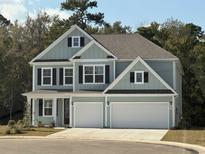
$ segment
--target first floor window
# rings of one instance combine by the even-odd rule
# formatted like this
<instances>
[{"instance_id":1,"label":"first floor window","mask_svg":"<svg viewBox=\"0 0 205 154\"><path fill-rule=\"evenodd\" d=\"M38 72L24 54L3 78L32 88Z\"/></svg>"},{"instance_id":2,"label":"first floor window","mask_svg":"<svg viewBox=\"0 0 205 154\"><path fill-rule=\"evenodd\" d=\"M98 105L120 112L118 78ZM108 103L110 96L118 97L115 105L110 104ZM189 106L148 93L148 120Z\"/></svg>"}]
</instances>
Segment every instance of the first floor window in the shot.
<instances>
[{"instance_id":1,"label":"first floor window","mask_svg":"<svg viewBox=\"0 0 205 154\"><path fill-rule=\"evenodd\" d=\"M73 69L71 68L64 68L64 84L67 85L73 84Z\"/></svg>"},{"instance_id":2,"label":"first floor window","mask_svg":"<svg viewBox=\"0 0 205 154\"><path fill-rule=\"evenodd\" d=\"M144 82L144 72L142 71L136 71L135 74L135 83L138 84L143 84Z\"/></svg>"},{"instance_id":3,"label":"first floor window","mask_svg":"<svg viewBox=\"0 0 205 154\"><path fill-rule=\"evenodd\" d=\"M51 100L44 100L44 116L52 116L52 111L53 101Z\"/></svg>"},{"instance_id":4,"label":"first floor window","mask_svg":"<svg viewBox=\"0 0 205 154\"><path fill-rule=\"evenodd\" d=\"M50 68L43 68L42 71L42 81L43 85L51 85L52 83L52 69Z\"/></svg>"},{"instance_id":5,"label":"first floor window","mask_svg":"<svg viewBox=\"0 0 205 154\"><path fill-rule=\"evenodd\" d=\"M104 75L105 69L104 65L87 65L89 66L84 66L84 83L104 83Z\"/></svg>"}]
</instances>

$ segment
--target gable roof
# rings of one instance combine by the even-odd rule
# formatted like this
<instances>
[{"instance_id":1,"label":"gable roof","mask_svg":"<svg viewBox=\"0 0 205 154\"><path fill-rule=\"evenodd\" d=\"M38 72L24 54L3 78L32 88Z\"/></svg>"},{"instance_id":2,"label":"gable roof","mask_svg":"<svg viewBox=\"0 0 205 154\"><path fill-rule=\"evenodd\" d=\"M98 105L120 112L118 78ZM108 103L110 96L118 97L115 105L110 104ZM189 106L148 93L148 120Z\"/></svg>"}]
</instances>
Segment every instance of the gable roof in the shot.
<instances>
[{"instance_id":1,"label":"gable roof","mask_svg":"<svg viewBox=\"0 0 205 154\"><path fill-rule=\"evenodd\" d=\"M59 43L65 38L73 31L76 29L77 29L84 34L89 38L92 40L93 40L93 37L91 36L86 32L76 25L73 25L72 27L63 34L56 40L52 43L44 50L29 62L31 63L40 58L44 55Z\"/></svg>"},{"instance_id":2,"label":"gable roof","mask_svg":"<svg viewBox=\"0 0 205 154\"><path fill-rule=\"evenodd\" d=\"M70 58L70 60L75 58L76 57L80 56L82 54L86 51L87 51L87 49L91 47L91 46L95 44L96 45L109 55L113 56L115 60L116 58L117 60L117 57L109 51L103 46L101 44L94 40L91 41L84 47L74 55Z\"/></svg>"},{"instance_id":3,"label":"gable roof","mask_svg":"<svg viewBox=\"0 0 205 154\"><path fill-rule=\"evenodd\" d=\"M119 59L133 59L136 57L140 56L141 58L154 59L166 59L172 58L177 59L177 57L172 54L164 49L153 43L147 39L136 33L134 34L103 34L93 35L91 36L101 44L115 55Z\"/></svg>"},{"instance_id":4,"label":"gable roof","mask_svg":"<svg viewBox=\"0 0 205 154\"><path fill-rule=\"evenodd\" d=\"M172 91L174 95L178 95L177 94L174 89L171 88L157 73L145 62L142 58L138 56L123 72L106 88L103 93L107 93L106 92L114 87L128 72L139 62L141 62L155 77L160 80L162 84L168 89Z\"/></svg>"}]
</instances>

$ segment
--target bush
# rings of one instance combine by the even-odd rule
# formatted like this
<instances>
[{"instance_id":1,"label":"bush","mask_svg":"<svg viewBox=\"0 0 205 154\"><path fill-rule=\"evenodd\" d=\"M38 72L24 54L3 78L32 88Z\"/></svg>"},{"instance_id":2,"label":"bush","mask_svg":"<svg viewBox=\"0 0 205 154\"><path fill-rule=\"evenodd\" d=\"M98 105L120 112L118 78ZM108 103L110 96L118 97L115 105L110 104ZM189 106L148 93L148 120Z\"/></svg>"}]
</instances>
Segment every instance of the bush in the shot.
<instances>
[{"instance_id":1,"label":"bush","mask_svg":"<svg viewBox=\"0 0 205 154\"><path fill-rule=\"evenodd\" d=\"M8 126L9 128L13 128L16 124L16 121L14 120L9 120L8 122Z\"/></svg>"},{"instance_id":2,"label":"bush","mask_svg":"<svg viewBox=\"0 0 205 154\"><path fill-rule=\"evenodd\" d=\"M41 122L43 121L38 121L38 127L44 127L43 123Z\"/></svg>"},{"instance_id":3,"label":"bush","mask_svg":"<svg viewBox=\"0 0 205 154\"><path fill-rule=\"evenodd\" d=\"M17 125L18 128L22 130L24 127L24 121L22 120L18 120Z\"/></svg>"},{"instance_id":4,"label":"bush","mask_svg":"<svg viewBox=\"0 0 205 154\"><path fill-rule=\"evenodd\" d=\"M6 130L5 129L5 134L20 134L21 133L21 129L19 129L15 121L16 120L9 120L8 122L8 126ZM22 122L17 122L20 123Z\"/></svg>"},{"instance_id":5,"label":"bush","mask_svg":"<svg viewBox=\"0 0 205 154\"><path fill-rule=\"evenodd\" d=\"M49 128L54 128L55 126L55 122L51 122L49 125Z\"/></svg>"},{"instance_id":6,"label":"bush","mask_svg":"<svg viewBox=\"0 0 205 154\"><path fill-rule=\"evenodd\" d=\"M178 127L180 129L187 129L191 128L191 122L190 124L189 120L185 119L182 119L179 124Z\"/></svg>"}]
</instances>

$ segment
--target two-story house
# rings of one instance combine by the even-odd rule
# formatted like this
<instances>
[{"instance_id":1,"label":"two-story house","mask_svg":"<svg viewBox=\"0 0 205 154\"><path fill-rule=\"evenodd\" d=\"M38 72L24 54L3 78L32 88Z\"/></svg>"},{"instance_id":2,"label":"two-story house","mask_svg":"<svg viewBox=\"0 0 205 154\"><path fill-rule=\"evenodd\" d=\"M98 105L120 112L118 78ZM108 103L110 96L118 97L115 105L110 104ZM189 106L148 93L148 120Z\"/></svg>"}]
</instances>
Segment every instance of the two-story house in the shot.
<instances>
[{"instance_id":1,"label":"two-story house","mask_svg":"<svg viewBox=\"0 0 205 154\"><path fill-rule=\"evenodd\" d=\"M175 56L153 43L138 34L127 34L91 35L74 24L70 29L61 36L31 61L30 64L33 68L33 91L22 94L26 97L31 110L32 125L37 125L39 121L46 125L54 122L56 126L74 127L117 128L168 128L175 127L179 123L182 112L182 77L183 71L179 59Z\"/></svg>"}]
</instances>

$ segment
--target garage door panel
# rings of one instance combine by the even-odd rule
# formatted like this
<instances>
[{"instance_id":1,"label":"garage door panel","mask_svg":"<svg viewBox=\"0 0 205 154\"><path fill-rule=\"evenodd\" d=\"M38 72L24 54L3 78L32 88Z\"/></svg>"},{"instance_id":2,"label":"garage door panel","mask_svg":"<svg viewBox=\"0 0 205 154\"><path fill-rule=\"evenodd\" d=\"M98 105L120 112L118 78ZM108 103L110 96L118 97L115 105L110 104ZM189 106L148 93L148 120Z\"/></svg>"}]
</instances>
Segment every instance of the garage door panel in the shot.
<instances>
[{"instance_id":1,"label":"garage door panel","mask_svg":"<svg viewBox=\"0 0 205 154\"><path fill-rule=\"evenodd\" d=\"M122 103L113 102L115 103L111 103L111 127L114 128L168 128L168 103L143 103L135 102L137 103L129 102Z\"/></svg>"},{"instance_id":2,"label":"garage door panel","mask_svg":"<svg viewBox=\"0 0 205 154\"><path fill-rule=\"evenodd\" d=\"M103 121L103 103L99 102L94 103L92 102L75 102L74 105L74 124L76 128L98 128L102 127Z\"/></svg>"}]
</instances>

